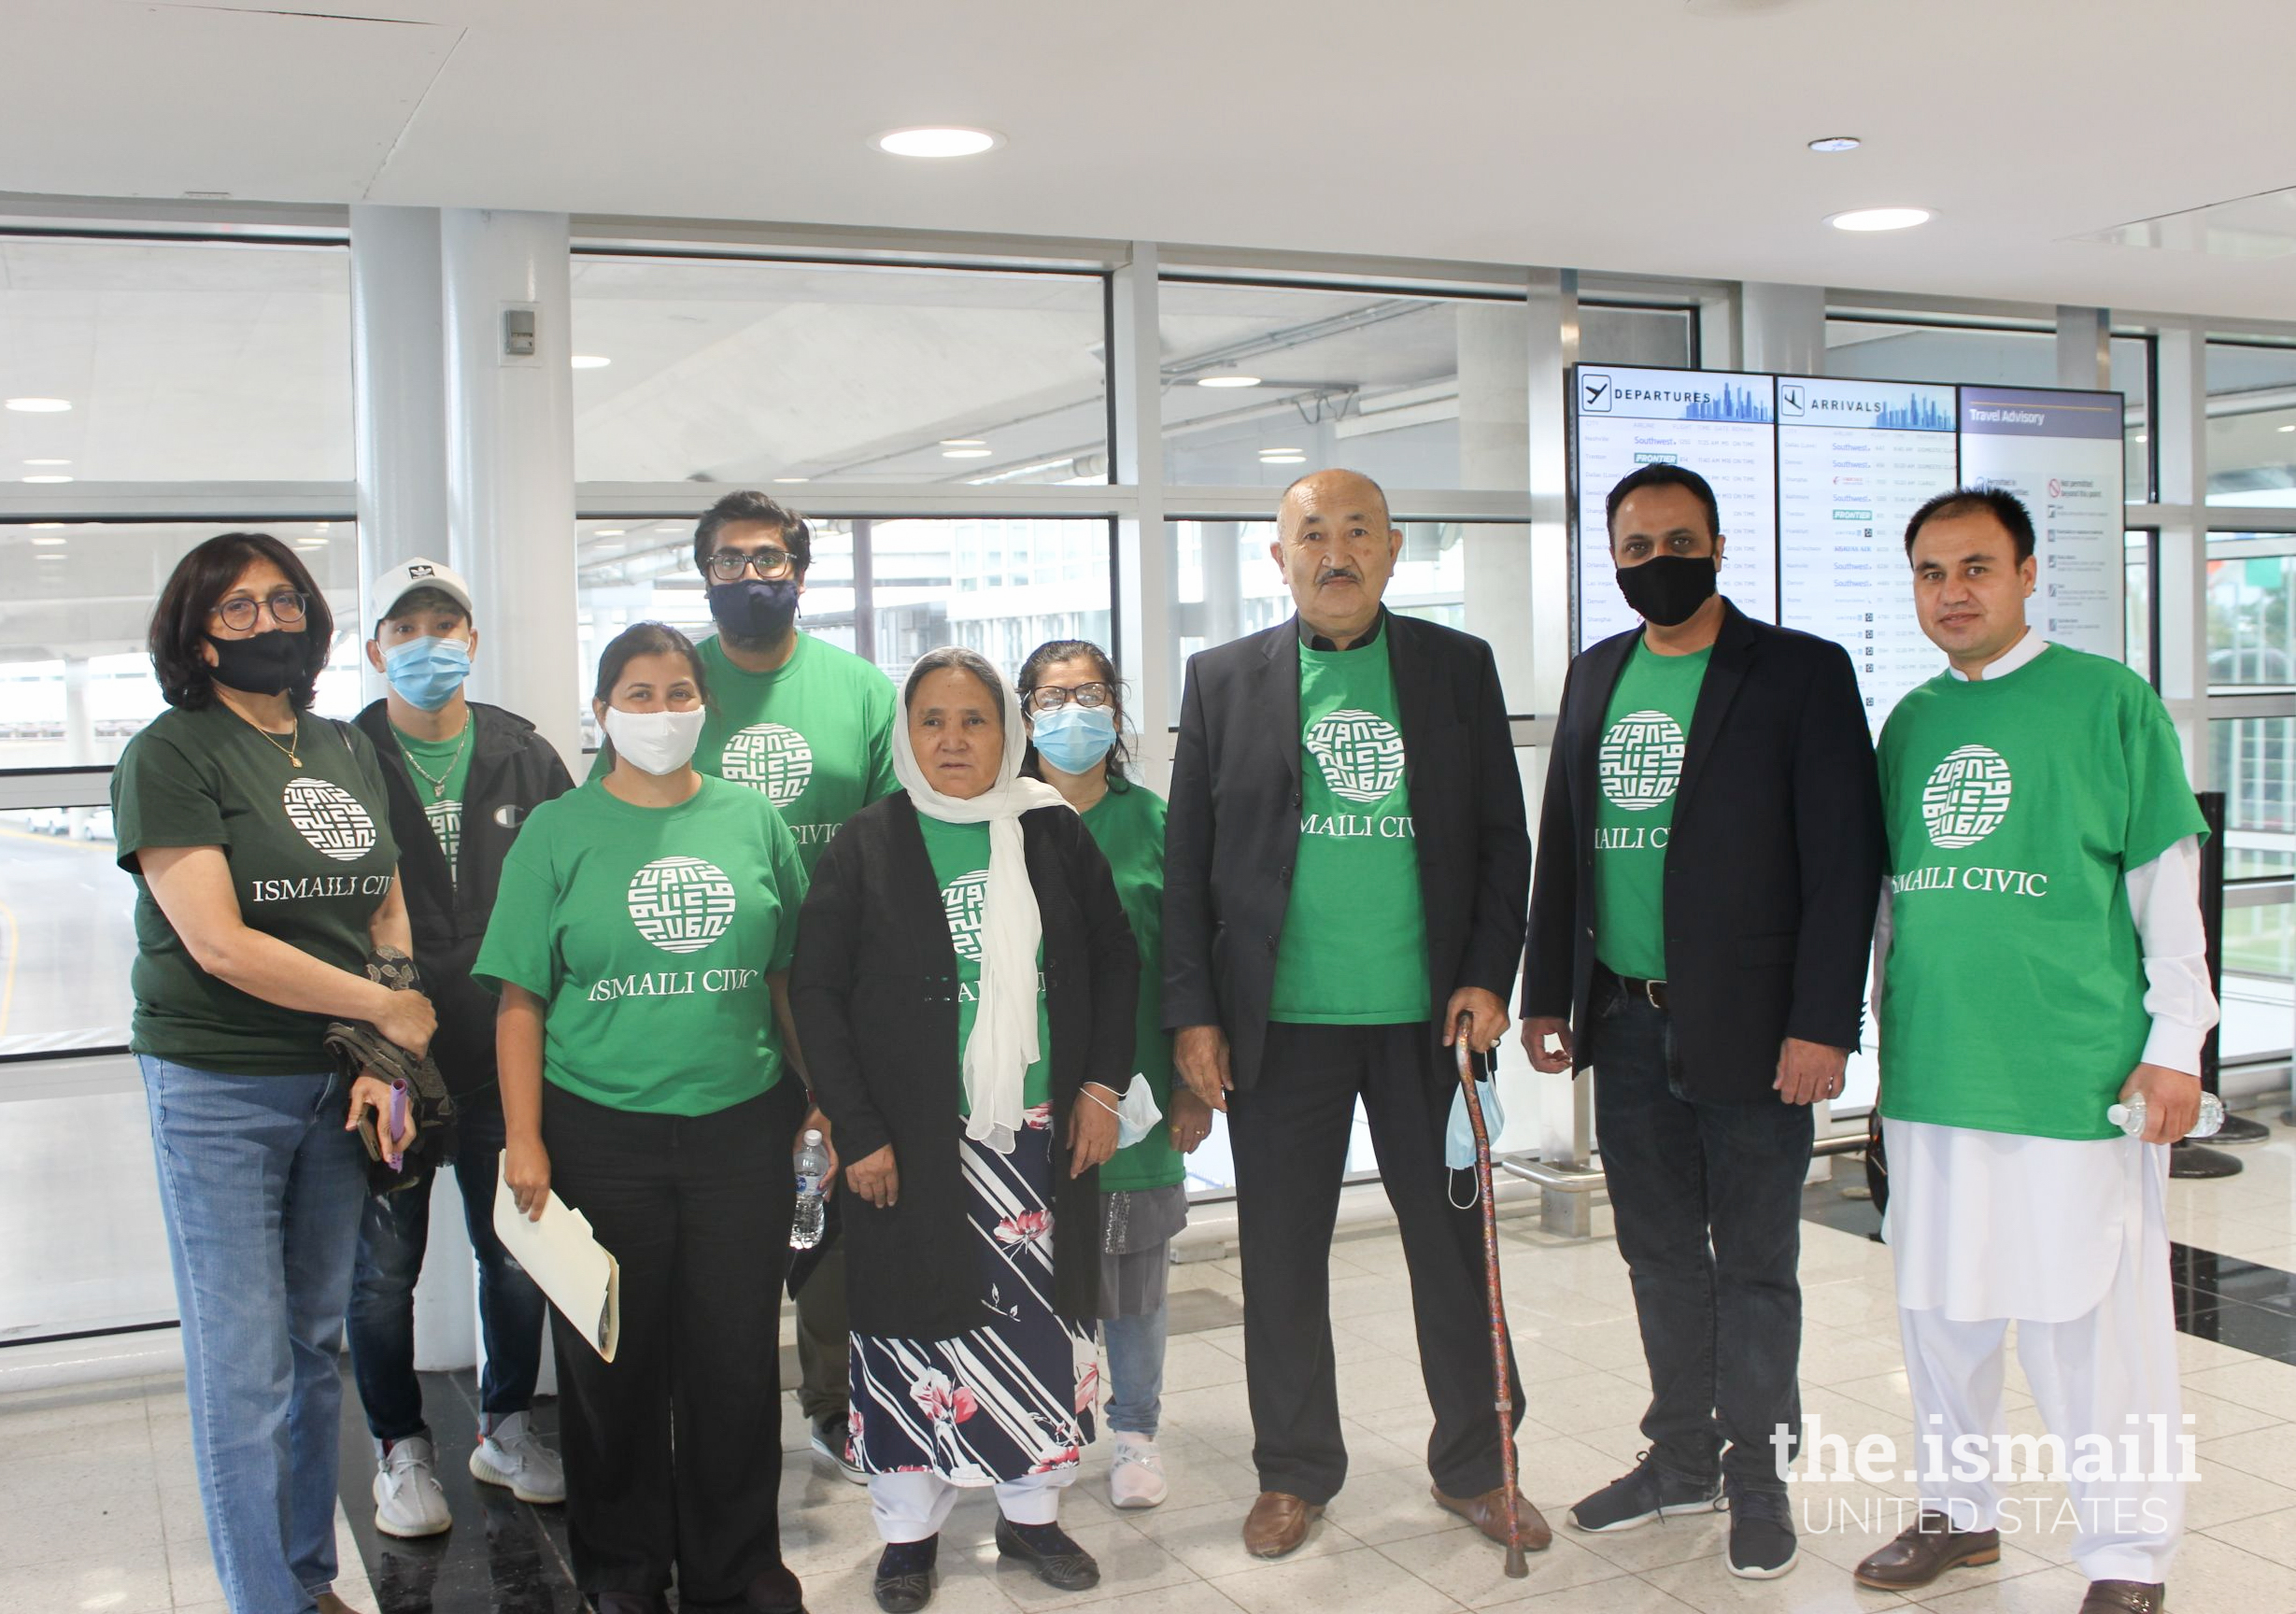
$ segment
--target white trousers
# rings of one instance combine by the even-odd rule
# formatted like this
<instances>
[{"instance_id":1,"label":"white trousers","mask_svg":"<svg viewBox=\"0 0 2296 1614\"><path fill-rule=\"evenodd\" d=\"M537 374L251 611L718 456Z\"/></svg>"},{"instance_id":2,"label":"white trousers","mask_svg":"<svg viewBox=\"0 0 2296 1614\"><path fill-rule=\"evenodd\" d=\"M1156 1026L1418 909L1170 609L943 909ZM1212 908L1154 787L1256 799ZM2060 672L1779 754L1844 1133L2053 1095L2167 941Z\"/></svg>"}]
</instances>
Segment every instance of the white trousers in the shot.
<instances>
[{"instance_id":1,"label":"white trousers","mask_svg":"<svg viewBox=\"0 0 2296 1614\"><path fill-rule=\"evenodd\" d=\"M2117 1478L2067 1481L2076 1528L2074 1562L2090 1579L2165 1583L2183 1524L2184 1434L2165 1229L2148 1217L2143 1237L2125 1239L2119 1267L2103 1299L2091 1312L2062 1323L2017 1322L2018 1352L2047 1430L2064 1443L2067 1473L2079 1474L2078 1443L2084 1435L2105 1437L2112 1454L2104 1466ZM2021 1509L2005 1519L1994 1474L2002 1467L2006 1319L1953 1322L1939 1309L1900 1309L1901 1327L1916 1422L1916 1458L1921 1508L1947 1512L1958 1529L2045 1529L2056 1516L2055 1508ZM1954 1441L1964 1435L1984 1441L1984 1477L1967 1480L1955 1475ZM2014 1465L2020 1474L2028 1465L2020 1446Z\"/></svg>"},{"instance_id":2,"label":"white trousers","mask_svg":"<svg viewBox=\"0 0 2296 1614\"><path fill-rule=\"evenodd\" d=\"M875 1473L868 1478L872 1515L882 1539L889 1544L921 1541L939 1535L962 1490L979 1488L958 1486L934 1472ZM999 1512L1012 1523L1026 1525L1056 1523L1060 1492L1075 1481L1081 1465L1072 1464L1053 1472L994 1484Z\"/></svg>"}]
</instances>

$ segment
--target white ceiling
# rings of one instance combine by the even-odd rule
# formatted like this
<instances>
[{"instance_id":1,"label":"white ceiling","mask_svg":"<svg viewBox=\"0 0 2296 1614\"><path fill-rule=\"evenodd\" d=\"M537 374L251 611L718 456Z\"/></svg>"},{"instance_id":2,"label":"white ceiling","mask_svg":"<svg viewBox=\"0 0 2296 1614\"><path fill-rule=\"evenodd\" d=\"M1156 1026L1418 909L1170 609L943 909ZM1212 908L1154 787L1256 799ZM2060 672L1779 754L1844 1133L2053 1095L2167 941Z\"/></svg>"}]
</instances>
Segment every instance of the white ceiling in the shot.
<instances>
[{"instance_id":1,"label":"white ceiling","mask_svg":"<svg viewBox=\"0 0 2296 1614\"><path fill-rule=\"evenodd\" d=\"M0 100L0 190L50 193L446 205L1071 235L1577 266L2269 319L2296 319L2296 257L2247 260L2076 243L2072 236L2296 183L2296 7L2288 0L1328 0L1317 7L1198 0L1110 6L1062 0L8 0L9 94ZM867 137L893 125L946 121L994 127L1010 144L985 158L936 165L882 156ZM1830 212L1887 203L1935 208L1933 224L1903 235L1851 237L1821 223ZM1820 158L1804 142L1840 132L1864 138L1857 153Z\"/></svg>"}]
</instances>

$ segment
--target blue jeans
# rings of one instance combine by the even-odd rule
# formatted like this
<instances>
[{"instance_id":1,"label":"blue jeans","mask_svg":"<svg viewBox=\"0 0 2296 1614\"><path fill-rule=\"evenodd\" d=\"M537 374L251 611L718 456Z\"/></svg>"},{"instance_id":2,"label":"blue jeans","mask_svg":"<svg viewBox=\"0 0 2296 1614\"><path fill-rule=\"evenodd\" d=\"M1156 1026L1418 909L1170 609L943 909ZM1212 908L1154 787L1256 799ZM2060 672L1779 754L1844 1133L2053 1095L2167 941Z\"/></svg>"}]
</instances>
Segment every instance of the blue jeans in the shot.
<instances>
[{"instance_id":1,"label":"blue jeans","mask_svg":"<svg viewBox=\"0 0 2296 1614\"><path fill-rule=\"evenodd\" d=\"M1161 1391L1165 1366L1169 1303L1146 1314L1101 1319L1100 1325L1109 1363L1110 1391L1106 1412L1108 1429L1155 1437L1159 1426Z\"/></svg>"},{"instance_id":2,"label":"blue jeans","mask_svg":"<svg viewBox=\"0 0 2296 1614\"><path fill-rule=\"evenodd\" d=\"M1799 1443L1798 1353L1802 1325L1798 1267L1801 1195L1813 1144L1812 1110L1767 1096L1750 1103L1704 1102L1684 1097L1671 1017L1601 972L1590 1006L1596 1126L1621 1253L1627 1262L1653 1397L1640 1427L1659 1465L1687 1480L1710 1483L1718 1474L1734 1489L1785 1491L1772 1433L1782 1424L1790 1433L1789 1460Z\"/></svg>"},{"instance_id":3,"label":"blue jeans","mask_svg":"<svg viewBox=\"0 0 2296 1614\"><path fill-rule=\"evenodd\" d=\"M233 1614L308 1614L336 1576L334 1528L341 1387L337 1366L363 1189L363 1152L345 1125L347 1097L333 1075L248 1076L203 1071L148 1055L140 1056L177 1298L196 1468L214 1564Z\"/></svg>"},{"instance_id":4,"label":"blue jeans","mask_svg":"<svg viewBox=\"0 0 2296 1614\"><path fill-rule=\"evenodd\" d=\"M390 1442L427 1433L414 1362L414 1292L427 1246L432 1182L384 1195L368 1195L361 1225L349 1320L349 1342L354 1376L371 1433L377 1441ZM498 1103L490 1096L460 1108L454 1173L478 1271L478 1302L487 1358L481 1380L481 1405L489 1431L497 1421L529 1409L538 1376L545 1299L535 1283L505 1251L493 1228L493 1208L505 1125Z\"/></svg>"}]
</instances>

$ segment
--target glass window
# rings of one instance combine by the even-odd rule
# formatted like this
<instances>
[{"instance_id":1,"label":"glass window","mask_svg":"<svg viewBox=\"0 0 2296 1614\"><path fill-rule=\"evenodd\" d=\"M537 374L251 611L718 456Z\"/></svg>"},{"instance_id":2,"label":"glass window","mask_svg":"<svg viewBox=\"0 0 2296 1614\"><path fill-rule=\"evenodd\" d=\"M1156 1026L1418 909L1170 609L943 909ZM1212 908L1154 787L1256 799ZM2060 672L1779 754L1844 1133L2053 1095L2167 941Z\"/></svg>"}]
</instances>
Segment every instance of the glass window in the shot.
<instances>
[{"instance_id":1,"label":"glass window","mask_svg":"<svg viewBox=\"0 0 2296 1614\"><path fill-rule=\"evenodd\" d=\"M347 250L339 245L291 246L0 236L0 397L46 406L0 410L0 478L92 481L346 480L354 474Z\"/></svg>"},{"instance_id":2,"label":"glass window","mask_svg":"<svg viewBox=\"0 0 2296 1614\"><path fill-rule=\"evenodd\" d=\"M2296 717L2244 717L2211 722L2213 776L2227 796L2226 877L2228 881L2285 876L2296 871ZM2296 966L2296 906L2285 900L2255 906L2228 905L2224 917L2221 1052L2226 1059L2287 1051L2290 1044L2289 1017L2296 1001L2290 972Z\"/></svg>"},{"instance_id":3,"label":"glass window","mask_svg":"<svg viewBox=\"0 0 2296 1614\"><path fill-rule=\"evenodd\" d=\"M1528 530L1517 524L1403 521L1404 547L1383 599L1390 609L1472 632L1493 644L1511 713L1527 714L1531 699L1530 647L1521 627L1526 617L1528 598ZM1270 549L1278 532L1275 522L1179 520L1167 524L1174 556L1172 698L1176 713L1189 656L1274 625L1293 615L1293 601Z\"/></svg>"},{"instance_id":4,"label":"glass window","mask_svg":"<svg viewBox=\"0 0 2296 1614\"><path fill-rule=\"evenodd\" d=\"M2296 508L2296 346L2211 341L2206 347L2207 503L2213 506Z\"/></svg>"},{"instance_id":5,"label":"glass window","mask_svg":"<svg viewBox=\"0 0 2296 1614\"><path fill-rule=\"evenodd\" d=\"M1174 485L1283 487L1307 468L1345 464L1396 488L1517 490L1527 487L1527 322L1521 300L1440 297L1406 291L1166 280L1159 289L1166 475Z\"/></svg>"},{"instance_id":6,"label":"glass window","mask_svg":"<svg viewBox=\"0 0 2296 1614\"><path fill-rule=\"evenodd\" d=\"M1093 275L574 254L572 270L576 468L582 481L1001 483L1106 482L1106 277Z\"/></svg>"},{"instance_id":7,"label":"glass window","mask_svg":"<svg viewBox=\"0 0 2296 1614\"><path fill-rule=\"evenodd\" d=\"M2291 621L2291 600L2296 597L2296 534L2215 534L2208 540L2207 612L2209 683L2215 687L2289 687L2296 683L2296 621Z\"/></svg>"},{"instance_id":8,"label":"glass window","mask_svg":"<svg viewBox=\"0 0 2296 1614\"><path fill-rule=\"evenodd\" d=\"M1580 305L1580 340L1581 361L1665 368L1696 368L1696 318L1691 309L1629 304L1608 304L1582 301Z\"/></svg>"},{"instance_id":9,"label":"glass window","mask_svg":"<svg viewBox=\"0 0 2296 1614\"><path fill-rule=\"evenodd\" d=\"M2125 580L2124 602L2125 619L2125 663L2158 686L2158 672L2153 662L2151 602L2153 542L2157 535L2149 531L2133 531L2124 533Z\"/></svg>"},{"instance_id":10,"label":"glass window","mask_svg":"<svg viewBox=\"0 0 2296 1614\"><path fill-rule=\"evenodd\" d=\"M152 605L179 558L197 543L233 526L215 522L0 522L0 770L110 765L128 739L164 708L145 647ZM359 558L354 524L324 521L245 523L292 544L317 579L336 618L336 645L319 689L318 710L347 716L361 705L360 669L365 632L358 621Z\"/></svg>"},{"instance_id":11,"label":"glass window","mask_svg":"<svg viewBox=\"0 0 2296 1614\"><path fill-rule=\"evenodd\" d=\"M1113 651L1112 525L1104 518L844 517L813 521L813 557L800 609L800 627L874 661L896 679L926 650L955 643L977 649L1010 676L1031 649L1053 638L1083 638ZM698 638L715 632L702 579L692 565L692 521L620 518L581 521L579 590L583 660L580 708L586 745L599 743L588 707L600 652L626 625L644 620L664 621Z\"/></svg>"},{"instance_id":12,"label":"glass window","mask_svg":"<svg viewBox=\"0 0 2296 1614\"><path fill-rule=\"evenodd\" d=\"M109 808L92 805L0 813L0 943L7 944L0 978L0 1058L125 1047L131 1004L129 972L137 950L132 919L134 883L119 867Z\"/></svg>"}]
</instances>

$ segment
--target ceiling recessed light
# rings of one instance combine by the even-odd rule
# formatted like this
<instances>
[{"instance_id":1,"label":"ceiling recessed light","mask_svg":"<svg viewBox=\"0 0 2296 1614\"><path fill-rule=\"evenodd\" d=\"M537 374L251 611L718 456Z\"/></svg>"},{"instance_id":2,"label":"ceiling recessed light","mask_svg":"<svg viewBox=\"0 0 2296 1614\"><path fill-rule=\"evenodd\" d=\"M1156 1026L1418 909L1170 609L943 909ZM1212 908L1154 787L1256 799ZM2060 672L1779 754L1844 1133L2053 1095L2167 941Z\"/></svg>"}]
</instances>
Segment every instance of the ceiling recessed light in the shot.
<instances>
[{"instance_id":1,"label":"ceiling recessed light","mask_svg":"<svg viewBox=\"0 0 2296 1614\"><path fill-rule=\"evenodd\" d=\"M71 403L65 399L39 397L20 397L6 399L5 405L7 410L23 413L56 413L68 412L72 407Z\"/></svg>"},{"instance_id":2,"label":"ceiling recessed light","mask_svg":"<svg viewBox=\"0 0 2296 1614\"><path fill-rule=\"evenodd\" d=\"M978 447L986 446L985 440L976 439L942 439L939 444L944 447Z\"/></svg>"},{"instance_id":3,"label":"ceiling recessed light","mask_svg":"<svg viewBox=\"0 0 2296 1614\"><path fill-rule=\"evenodd\" d=\"M1221 389L1248 388L1260 385L1260 378L1254 375L1236 374L1208 375L1198 377L1196 383L1198 387Z\"/></svg>"},{"instance_id":4,"label":"ceiling recessed light","mask_svg":"<svg viewBox=\"0 0 2296 1614\"><path fill-rule=\"evenodd\" d=\"M325 533L314 532L294 540L298 545L316 546L326 545L331 540Z\"/></svg>"},{"instance_id":5,"label":"ceiling recessed light","mask_svg":"<svg viewBox=\"0 0 2296 1614\"><path fill-rule=\"evenodd\" d=\"M2280 425L2276 430L2282 432L2296 432L2296 424Z\"/></svg>"},{"instance_id":6,"label":"ceiling recessed light","mask_svg":"<svg viewBox=\"0 0 2296 1614\"><path fill-rule=\"evenodd\" d=\"M775 484L789 485L801 484L809 481L809 477L801 476L779 476L772 479Z\"/></svg>"},{"instance_id":7,"label":"ceiling recessed light","mask_svg":"<svg viewBox=\"0 0 2296 1614\"><path fill-rule=\"evenodd\" d=\"M38 559L65 559L69 557L53 549L37 554L35 558Z\"/></svg>"},{"instance_id":8,"label":"ceiling recessed light","mask_svg":"<svg viewBox=\"0 0 2296 1614\"><path fill-rule=\"evenodd\" d=\"M572 368L578 370L601 369L609 366L613 361L608 357L603 356L577 354L571 357L570 363Z\"/></svg>"},{"instance_id":9,"label":"ceiling recessed light","mask_svg":"<svg viewBox=\"0 0 2296 1614\"><path fill-rule=\"evenodd\" d=\"M958 126L932 126L898 129L876 135L872 144L888 154L923 158L953 158L981 154L1003 145L1003 137L990 131Z\"/></svg>"},{"instance_id":10,"label":"ceiling recessed light","mask_svg":"<svg viewBox=\"0 0 2296 1614\"><path fill-rule=\"evenodd\" d=\"M1813 139L1807 143L1807 149L1813 152L1825 153L1838 153L1856 149L1862 142L1855 136L1836 135Z\"/></svg>"},{"instance_id":11,"label":"ceiling recessed light","mask_svg":"<svg viewBox=\"0 0 2296 1614\"><path fill-rule=\"evenodd\" d=\"M2133 434L2133 441L2140 443L2144 443L2147 441L2147 433L2141 432Z\"/></svg>"},{"instance_id":12,"label":"ceiling recessed light","mask_svg":"<svg viewBox=\"0 0 2296 1614\"><path fill-rule=\"evenodd\" d=\"M44 521L28 524L35 530L52 529L62 529L66 523L55 521Z\"/></svg>"},{"instance_id":13,"label":"ceiling recessed light","mask_svg":"<svg viewBox=\"0 0 2296 1614\"><path fill-rule=\"evenodd\" d=\"M73 463L69 459L54 458L26 459L22 463L32 466L64 466Z\"/></svg>"},{"instance_id":14,"label":"ceiling recessed light","mask_svg":"<svg viewBox=\"0 0 2296 1614\"><path fill-rule=\"evenodd\" d=\"M70 474L41 474L23 477L21 481L31 484L62 484L73 482L74 478Z\"/></svg>"},{"instance_id":15,"label":"ceiling recessed light","mask_svg":"<svg viewBox=\"0 0 2296 1614\"><path fill-rule=\"evenodd\" d=\"M1929 221L1934 217L1930 210L1915 207L1878 207L1853 210L1829 216L1826 221L1838 230L1864 233L1892 231L1915 227Z\"/></svg>"},{"instance_id":16,"label":"ceiling recessed light","mask_svg":"<svg viewBox=\"0 0 2296 1614\"><path fill-rule=\"evenodd\" d=\"M674 524L664 524L656 527L654 531L665 533L684 533L688 530L680 525Z\"/></svg>"},{"instance_id":17,"label":"ceiling recessed light","mask_svg":"<svg viewBox=\"0 0 2296 1614\"><path fill-rule=\"evenodd\" d=\"M626 529L598 529L593 532L593 536L600 537L617 537L624 535Z\"/></svg>"},{"instance_id":18,"label":"ceiling recessed light","mask_svg":"<svg viewBox=\"0 0 2296 1614\"><path fill-rule=\"evenodd\" d=\"M990 457L992 452L988 447L956 447L943 449L942 457L951 459L974 459Z\"/></svg>"},{"instance_id":19,"label":"ceiling recessed light","mask_svg":"<svg viewBox=\"0 0 2296 1614\"><path fill-rule=\"evenodd\" d=\"M67 539L61 537L45 536L35 537L31 541L35 545L50 546L62 545L68 543Z\"/></svg>"}]
</instances>

